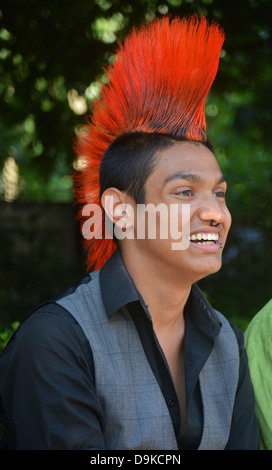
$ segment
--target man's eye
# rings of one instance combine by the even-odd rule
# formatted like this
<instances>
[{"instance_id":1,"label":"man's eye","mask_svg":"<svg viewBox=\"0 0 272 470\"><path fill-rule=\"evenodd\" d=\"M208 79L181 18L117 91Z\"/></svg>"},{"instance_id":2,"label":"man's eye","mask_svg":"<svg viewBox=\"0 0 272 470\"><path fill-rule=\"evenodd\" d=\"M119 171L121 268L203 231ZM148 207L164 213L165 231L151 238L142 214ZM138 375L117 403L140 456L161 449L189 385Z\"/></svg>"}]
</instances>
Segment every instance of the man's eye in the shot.
<instances>
[{"instance_id":1,"label":"man's eye","mask_svg":"<svg viewBox=\"0 0 272 470\"><path fill-rule=\"evenodd\" d=\"M224 191L217 191L213 194L218 198L225 198L226 195Z\"/></svg>"},{"instance_id":2,"label":"man's eye","mask_svg":"<svg viewBox=\"0 0 272 470\"><path fill-rule=\"evenodd\" d=\"M185 189L187 190L178 190L174 193L177 195L185 196L186 197L190 197L192 195L192 191L189 189Z\"/></svg>"},{"instance_id":3,"label":"man's eye","mask_svg":"<svg viewBox=\"0 0 272 470\"><path fill-rule=\"evenodd\" d=\"M188 189L183 191L182 190L182 194L185 196L189 196L188 197L192 195L192 191Z\"/></svg>"}]
</instances>

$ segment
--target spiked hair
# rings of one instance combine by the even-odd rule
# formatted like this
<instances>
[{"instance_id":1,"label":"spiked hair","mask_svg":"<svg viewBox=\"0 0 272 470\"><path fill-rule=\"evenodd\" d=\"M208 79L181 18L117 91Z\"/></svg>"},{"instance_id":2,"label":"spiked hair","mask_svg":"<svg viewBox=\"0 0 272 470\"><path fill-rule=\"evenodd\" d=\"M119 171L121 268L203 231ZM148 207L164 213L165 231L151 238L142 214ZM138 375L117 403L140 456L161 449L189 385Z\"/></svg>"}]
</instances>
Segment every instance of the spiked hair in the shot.
<instances>
[{"instance_id":1,"label":"spiked hair","mask_svg":"<svg viewBox=\"0 0 272 470\"><path fill-rule=\"evenodd\" d=\"M83 166L74 175L74 183L75 203L80 206L78 216L83 224L82 206L89 203L100 204L100 188L99 171L102 158L106 150L116 138L124 134L137 132L166 134L177 140L206 141L205 101L217 72L220 53L224 40L224 31L215 23L208 24L206 18L193 15L189 17L157 19L150 23L132 31L126 38L123 45L119 45L115 62L107 69L108 84L102 84L100 98L94 104L92 117L85 126L76 144L76 152ZM100 239L83 240L87 253L87 268L100 269L116 248L115 240L104 237ZM104 228L104 215L101 223Z\"/></svg>"}]
</instances>

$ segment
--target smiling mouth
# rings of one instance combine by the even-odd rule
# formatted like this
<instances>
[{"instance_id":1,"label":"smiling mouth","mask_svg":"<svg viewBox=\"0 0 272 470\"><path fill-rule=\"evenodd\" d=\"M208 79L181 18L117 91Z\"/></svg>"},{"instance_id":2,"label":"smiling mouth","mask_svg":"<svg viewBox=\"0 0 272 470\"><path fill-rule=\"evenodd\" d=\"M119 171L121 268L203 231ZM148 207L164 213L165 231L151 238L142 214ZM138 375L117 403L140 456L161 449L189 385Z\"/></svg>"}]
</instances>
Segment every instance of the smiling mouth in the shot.
<instances>
[{"instance_id":1,"label":"smiling mouth","mask_svg":"<svg viewBox=\"0 0 272 470\"><path fill-rule=\"evenodd\" d=\"M214 245L218 242L219 238L219 234L217 233L199 233L188 236L191 243L210 246Z\"/></svg>"}]
</instances>

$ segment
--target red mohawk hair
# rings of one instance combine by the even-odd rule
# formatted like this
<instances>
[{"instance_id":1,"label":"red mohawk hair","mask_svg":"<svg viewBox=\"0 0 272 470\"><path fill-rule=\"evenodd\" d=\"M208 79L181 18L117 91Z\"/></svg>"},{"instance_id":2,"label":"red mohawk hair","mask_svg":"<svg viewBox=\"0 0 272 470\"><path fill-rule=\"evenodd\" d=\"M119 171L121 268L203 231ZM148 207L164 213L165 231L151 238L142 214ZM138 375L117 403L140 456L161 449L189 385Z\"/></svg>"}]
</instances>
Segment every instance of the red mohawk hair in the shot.
<instances>
[{"instance_id":1,"label":"red mohawk hair","mask_svg":"<svg viewBox=\"0 0 272 470\"><path fill-rule=\"evenodd\" d=\"M177 139L200 141L206 141L205 101L217 72L220 53L224 40L224 31L215 23L208 24L205 18L194 15L186 18L168 18L158 19L130 33L117 51L117 57L113 65L108 68L108 84L102 84L100 99L94 104L92 119L87 123L76 145L76 151L84 167L74 173L75 202L81 206L89 203L100 204L99 189L99 169L103 154L116 137L128 132L165 133ZM102 238L84 239L85 249L88 253L87 260L87 268L100 269L117 247L113 239ZM78 214L83 223L81 209Z\"/></svg>"}]
</instances>

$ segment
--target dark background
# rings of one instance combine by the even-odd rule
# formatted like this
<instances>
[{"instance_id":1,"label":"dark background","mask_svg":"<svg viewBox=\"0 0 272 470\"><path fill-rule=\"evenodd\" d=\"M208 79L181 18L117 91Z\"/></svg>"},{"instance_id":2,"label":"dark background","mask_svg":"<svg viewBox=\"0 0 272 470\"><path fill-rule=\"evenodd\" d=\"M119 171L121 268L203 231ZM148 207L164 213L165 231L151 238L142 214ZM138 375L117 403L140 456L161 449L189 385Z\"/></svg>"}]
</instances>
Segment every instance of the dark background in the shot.
<instances>
[{"instance_id":1,"label":"dark background","mask_svg":"<svg viewBox=\"0 0 272 470\"><path fill-rule=\"evenodd\" d=\"M272 22L272 2L267 0L174 0L156 1L78 0L40 1L2 0L0 7L0 276L0 324L6 325L15 320L21 320L38 304L75 282L85 273L79 230L75 221L71 180L72 163L75 157L72 145L80 124L84 122L86 113L91 113L93 99L99 91L97 79L104 76L102 67L112 61L118 40L122 40L131 27L167 13L181 15L194 12L201 13L220 22L226 33L219 70L206 104L208 136L214 144L217 158L228 181L228 204L232 213L233 223L224 255L224 265L221 271L200 283L214 307L218 309L244 329L252 316L271 298L270 273L272 259L271 248L272 221L271 216L272 190L272 60L271 26Z\"/></svg>"}]
</instances>

